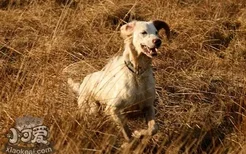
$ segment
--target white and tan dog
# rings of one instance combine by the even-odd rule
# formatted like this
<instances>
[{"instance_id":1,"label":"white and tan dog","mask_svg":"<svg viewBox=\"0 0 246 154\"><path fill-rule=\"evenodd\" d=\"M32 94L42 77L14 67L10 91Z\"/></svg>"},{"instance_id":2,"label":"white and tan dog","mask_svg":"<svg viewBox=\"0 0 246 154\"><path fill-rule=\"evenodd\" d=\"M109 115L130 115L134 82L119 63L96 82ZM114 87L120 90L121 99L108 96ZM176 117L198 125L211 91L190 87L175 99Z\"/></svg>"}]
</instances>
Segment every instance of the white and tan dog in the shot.
<instances>
[{"instance_id":1,"label":"white and tan dog","mask_svg":"<svg viewBox=\"0 0 246 154\"><path fill-rule=\"evenodd\" d=\"M158 34L158 31L163 28L169 40L170 30L168 25L164 21L156 20L147 22L143 21L133 21L122 26L121 29L121 35L124 40L125 48L122 56L115 57L100 71L87 75L84 79L82 83L76 83L70 78L68 81L69 85L78 93L78 104L82 112L89 114L93 114L98 111L98 105L106 105L106 113L110 114L122 130L124 136L127 141L131 140L132 135L138 137L145 135L153 135L158 131L158 126L154 119L155 113L153 104L155 99L155 82L151 65L152 58L157 55L157 50L160 46L162 42ZM132 134L126 122L126 119L122 111L133 106L137 106L139 110L142 110L146 118L146 121L149 129L136 131Z\"/></svg>"}]
</instances>

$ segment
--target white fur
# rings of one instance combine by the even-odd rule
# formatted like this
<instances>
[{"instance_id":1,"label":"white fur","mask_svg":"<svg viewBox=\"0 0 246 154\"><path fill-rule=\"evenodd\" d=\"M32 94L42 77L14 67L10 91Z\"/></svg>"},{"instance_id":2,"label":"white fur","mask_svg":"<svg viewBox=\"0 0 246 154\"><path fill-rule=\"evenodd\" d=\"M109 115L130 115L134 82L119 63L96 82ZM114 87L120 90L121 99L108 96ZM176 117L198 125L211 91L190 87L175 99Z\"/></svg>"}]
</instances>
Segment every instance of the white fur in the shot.
<instances>
[{"instance_id":1,"label":"white fur","mask_svg":"<svg viewBox=\"0 0 246 154\"><path fill-rule=\"evenodd\" d=\"M154 118L155 113L153 104L155 99L155 82L151 65L152 58L153 56L146 54L145 50L143 46L150 49L159 48L154 44L153 40L159 39L158 32L152 21L148 22L142 21L134 21L121 26L121 35L125 41L125 48L122 56L115 57L100 71L87 75L84 79L82 83L74 83L71 78L68 81L69 85L79 94L78 100L78 104L82 112L85 112L89 114L93 114L97 111L98 103L106 106L106 113L110 114L117 123L122 129L125 138L129 141L134 134L137 138L143 135L154 135L158 129L157 123L156 125ZM125 118L121 113L124 109L131 107L133 105L137 106L145 115L148 126L147 130L136 131L132 134L126 123ZM134 69L140 74L132 72L126 65L124 61L128 61L132 63Z\"/></svg>"}]
</instances>

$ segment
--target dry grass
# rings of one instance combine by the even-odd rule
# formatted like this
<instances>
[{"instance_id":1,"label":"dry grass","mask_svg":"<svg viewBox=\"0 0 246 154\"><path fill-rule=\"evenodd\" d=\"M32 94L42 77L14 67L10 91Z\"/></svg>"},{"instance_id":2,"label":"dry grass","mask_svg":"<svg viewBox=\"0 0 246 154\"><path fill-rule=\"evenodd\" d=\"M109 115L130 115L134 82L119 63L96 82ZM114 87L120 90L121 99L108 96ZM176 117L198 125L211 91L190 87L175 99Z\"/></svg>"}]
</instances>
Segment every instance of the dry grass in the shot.
<instances>
[{"instance_id":1,"label":"dry grass","mask_svg":"<svg viewBox=\"0 0 246 154\"><path fill-rule=\"evenodd\" d=\"M246 129L245 107L246 101L246 5L244 0L228 0L224 1L200 0L155 0L151 1L145 0L87 0L75 1L55 0L57 1L37 0L30 1L22 0L15 1L1 0L0 5L0 99L0 150L7 141L5 135L14 122L16 118L25 115L44 117L45 124L50 128L50 139L54 142L57 153L128 153L128 150L139 153L246 153L245 133ZM154 138L137 141L131 146L125 149L119 149L122 142L122 136L109 117L99 115L83 120L77 118L75 113L77 109L75 96L66 85L66 79L62 74L62 70L70 64L80 61L80 74L75 75L82 77L91 72L101 69L114 54L122 52L123 42L119 35L118 29L121 24L132 19L150 20L155 19L162 19L171 25L172 33L172 43L165 43L160 51L159 56L153 61L157 83L158 99L156 100L157 120L161 129ZM144 121L140 118L130 120L130 128L145 127Z\"/></svg>"}]
</instances>

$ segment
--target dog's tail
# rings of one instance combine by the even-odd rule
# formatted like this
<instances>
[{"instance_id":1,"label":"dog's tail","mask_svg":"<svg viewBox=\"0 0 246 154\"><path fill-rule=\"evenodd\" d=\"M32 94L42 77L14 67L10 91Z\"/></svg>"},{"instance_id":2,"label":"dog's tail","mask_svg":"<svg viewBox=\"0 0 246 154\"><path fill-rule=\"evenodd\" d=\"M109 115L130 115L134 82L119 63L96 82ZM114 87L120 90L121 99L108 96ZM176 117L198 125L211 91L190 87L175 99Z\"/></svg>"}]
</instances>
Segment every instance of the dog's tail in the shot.
<instances>
[{"instance_id":1,"label":"dog's tail","mask_svg":"<svg viewBox=\"0 0 246 154\"><path fill-rule=\"evenodd\" d=\"M79 82L75 82L71 79L73 78L68 78L68 82L67 80L69 86L70 86L75 93L79 94L80 84Z\"/></svg>"}]
</instances>

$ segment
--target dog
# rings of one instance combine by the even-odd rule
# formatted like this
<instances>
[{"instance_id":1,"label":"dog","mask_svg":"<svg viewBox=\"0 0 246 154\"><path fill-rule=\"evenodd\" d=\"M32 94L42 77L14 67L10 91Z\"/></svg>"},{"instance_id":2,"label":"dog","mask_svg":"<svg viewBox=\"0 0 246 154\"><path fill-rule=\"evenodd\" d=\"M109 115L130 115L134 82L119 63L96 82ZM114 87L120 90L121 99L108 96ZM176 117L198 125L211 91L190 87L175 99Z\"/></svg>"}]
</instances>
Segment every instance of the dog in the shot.
<instances>
[{"instance_id":1,"label":"dog","mask_svg":"<svg viewBox=\"0 0 246 154\"><path fill-rule=\"evenodd\" d=\"M120 27L121 36L124 40L124 50L122 55L112 58L102 70L88 75L83 79L82 83L75 82L70 78L68 79L68 83L71 87L78 95L78 105L81 112L88 114L95 114L98 110L99 105L105 105L105 112L112 116L113 119L121 129L124 137L128 142L134 137L151 136L157 133L158 129L158 126L155 120L154 99L155 101L155 81L151 65L152 59L157 56L157 52L162 43L162 42L158 33L160 29L164 29L168 40L170 37L170 28L166 22L159 20L152 21L132 21ZM136 107L144 113L148 127L147 129L137 130L132 133L127 124L126 117L122 112L127 108L131 109L132 105Z\"/></svg>"}]
</instances>

